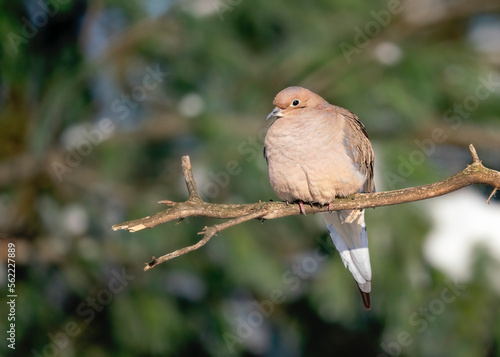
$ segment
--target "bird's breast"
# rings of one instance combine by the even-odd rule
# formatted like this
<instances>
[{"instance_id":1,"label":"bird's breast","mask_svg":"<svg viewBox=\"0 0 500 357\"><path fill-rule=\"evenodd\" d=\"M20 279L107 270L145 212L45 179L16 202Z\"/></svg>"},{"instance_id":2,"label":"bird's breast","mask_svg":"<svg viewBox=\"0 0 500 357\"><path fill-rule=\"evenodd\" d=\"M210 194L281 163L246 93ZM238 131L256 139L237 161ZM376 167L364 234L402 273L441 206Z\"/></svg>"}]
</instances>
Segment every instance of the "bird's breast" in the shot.
<instances>
[{"instance_id":1,"label":"bird's breast","mask_svg":"<svg viewBox=\"0 0 500 357\"><path fill-rule=\"evenodd\" d=\"M356 170L352 161L346 153L342 140L342 128L325 125L321 126L308 125L301 123L285 122L278 119L269 129L265 139L266 154L271 185L277 196L286 201L302 200L308 202L318 202L323 204L331 202L338 196L347 196L356 192L361 188L364 182L364 177Z\"/></svg>"}]
</instances>

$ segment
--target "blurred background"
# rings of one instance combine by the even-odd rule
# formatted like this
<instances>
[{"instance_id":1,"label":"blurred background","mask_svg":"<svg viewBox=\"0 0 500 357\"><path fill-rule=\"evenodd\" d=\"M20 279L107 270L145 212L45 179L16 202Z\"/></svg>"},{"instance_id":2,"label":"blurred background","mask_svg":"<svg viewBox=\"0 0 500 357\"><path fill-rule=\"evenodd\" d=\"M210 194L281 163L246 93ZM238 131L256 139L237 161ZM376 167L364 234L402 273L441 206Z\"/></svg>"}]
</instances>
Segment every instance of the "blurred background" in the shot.
<instances>
[{"instance_id":1,"label":"blurred background","mask_svg":"<svg viewBox=\"0 0 500 357\"><path fill-rule=\"evenodd\" d=\"M144 262L196 242L203 227L218 221L197 217L135 233L111 231L111 225L153 214L165 208L155 202L165 199L180 201L188 198L181 171L181 156L190 155L199 190L205 200L222 203L247 203L277 199L269 185L262 147L274 95L289 85L305 86L331 102L355 112L365 124L376 153L376 184L379 191L422 185L447 178L472 163L468 147L473 142L485 166L500 170L500 3L495 1L309 1L188 0L182 1L2 0L0 16L0 257L2 355L43 356L495 356L500 354L500 202L485 203L492 188L475 186L427 201L366 210L373 273L372 312L364 311L353 279L342 263L319 216L311 216L247 222L220 233L202 248L143 273ZM16 246L16 350L8 348L7 261L9 242Z\"/></svg>"}]
</instances>

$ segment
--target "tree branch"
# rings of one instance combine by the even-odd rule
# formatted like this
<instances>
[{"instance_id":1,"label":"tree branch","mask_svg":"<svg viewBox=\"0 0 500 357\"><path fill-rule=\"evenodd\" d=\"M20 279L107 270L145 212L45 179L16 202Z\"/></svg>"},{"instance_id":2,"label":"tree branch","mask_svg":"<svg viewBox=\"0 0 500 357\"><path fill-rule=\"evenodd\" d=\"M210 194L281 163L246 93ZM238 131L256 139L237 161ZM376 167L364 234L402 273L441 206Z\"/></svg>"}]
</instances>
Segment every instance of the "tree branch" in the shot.
<instances>
[{"instance_id":1,"label":"tree branch","mask_svg":"<svg viewBox=\"0 0 500 357\"><path fill-rule=\"evenodd\" d=\"M189 196L185 202L175 202L167 200L158 202L171 207L151 216L114 225L113 230L125 229L133 232L154 227L160 224L175 220L182 220L187 217L200 216L230 220L223 223L204 228L199 234L203 234L203 238L196 244L153 259L143 270L147 270L161 263L200 248L204 245L217 233L225 229L252 219L272 219L300 214L300 210L298 205L285 202L263 202L248 204L217 204L206 202L199 196L192 172L189 156L183 156L182 161L182 168ZM384 192L356 194L346 198L338 198L331 205L331 210L361 209L406 203L441 196L472 184L484 184L494 187L490 199L500 187L500 172L484 167L472 143L469 147L473 159L473 163L455 175L442 181L422 186ZM329 206L305 205L306 215L328 211Z\"/></svg>"}]
</instances>

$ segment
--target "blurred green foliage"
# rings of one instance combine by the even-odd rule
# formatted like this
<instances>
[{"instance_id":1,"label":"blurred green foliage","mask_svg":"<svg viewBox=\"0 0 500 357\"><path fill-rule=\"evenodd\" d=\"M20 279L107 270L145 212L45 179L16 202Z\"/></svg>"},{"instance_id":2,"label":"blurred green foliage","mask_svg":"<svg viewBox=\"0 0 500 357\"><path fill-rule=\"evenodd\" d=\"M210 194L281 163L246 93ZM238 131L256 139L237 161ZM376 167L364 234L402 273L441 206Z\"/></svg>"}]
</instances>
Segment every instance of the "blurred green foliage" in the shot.
<instances>
[{"instance_id":1,"label":"blurred green foliage","mask_svg":"<svg viewBox=\"0 0 500 357\"><path fill-rule=\"evenodd\" d=\"M500 339L498 291L491 282L491 272L500 268L489 252L478 249L470 280L461 285L426 261L421 249L432 224L425 204L417 203L367 210L373 278L373 311L364 312L355 286L317 217L295 217L263 222L248 222L224 231L199 250L143 273L143 262L197 241L197 233L215 220L195 218L136 233L110 231L113 224L153 214L161 209L155 202L162 199L183 200L187 195L180 169L180 156L189 154L200 191L206 200L217 202L257 202L276 198L268 182L261 145L274 95L288 85L300 85L317 92L332 103L353 110L365 124L376 151L377 190L384 190L419 185L446 178L471 162L466 147L473 141L486 167L500 168L499 90L495 87L481 100L475 92L492 76L499 79L500 4L486 1L390 2L197 0L175 2L30 0L21 2L0 1L0 239L5 262L7 242L16 243L16 351L1 345L2 354L22 356L374 356L497 356ZM8 304L0 304L0 328L7 332ZM446 133L442 142L431 141L436 127ZM8 281L0 278L3 302ZM456 104L475 109L457 112ZM297 273L309 261L310 272Z\"/></svg>"}]
</instances>

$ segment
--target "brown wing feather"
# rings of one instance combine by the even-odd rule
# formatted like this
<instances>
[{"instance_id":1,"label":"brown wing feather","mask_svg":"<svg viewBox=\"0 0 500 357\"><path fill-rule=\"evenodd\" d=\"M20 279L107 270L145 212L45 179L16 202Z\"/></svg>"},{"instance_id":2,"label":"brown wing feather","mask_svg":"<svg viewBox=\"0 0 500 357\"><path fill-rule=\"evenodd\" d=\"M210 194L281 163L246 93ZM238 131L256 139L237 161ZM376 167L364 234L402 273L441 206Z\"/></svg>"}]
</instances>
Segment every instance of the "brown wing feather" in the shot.
<instances>
[{"instance_id":1,"label":"brown wing feather","mask_svg":"<svg viewBox=\"0 0 500 357\"><path fill-rule=\"evenodd\" d=\"M338 112L345 118L344 137L344 143L346 151L358 168L361 173L365 176L366 180L362 192L372 192L375 190L374 181L374 153L364 125L355 114L343 108L337 107Z\"/></svg>"}]
</instances>

